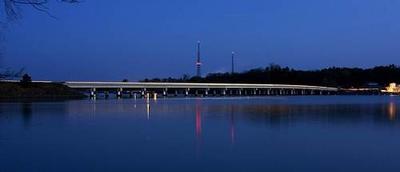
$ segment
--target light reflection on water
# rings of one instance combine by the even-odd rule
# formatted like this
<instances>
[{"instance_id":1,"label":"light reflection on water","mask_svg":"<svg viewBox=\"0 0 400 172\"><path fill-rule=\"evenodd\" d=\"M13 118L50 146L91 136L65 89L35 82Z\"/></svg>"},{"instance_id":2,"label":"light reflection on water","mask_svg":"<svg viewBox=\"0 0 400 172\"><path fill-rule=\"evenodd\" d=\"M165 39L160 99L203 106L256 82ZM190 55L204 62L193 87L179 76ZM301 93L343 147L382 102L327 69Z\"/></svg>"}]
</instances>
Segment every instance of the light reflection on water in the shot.
<instances>
[{"instance_id":1,"label":"light reflection on water","mask_svg":"<svg viewBox=\"0 0 400 172\"><path fill-rule=\"evenodd\" d=\"M236 98L203 99L199 98L178 99L138 100L129 99L68 101L64 102L34 102L0 103L0 158L0 171L86 171L135 170L158 171L162 170L183 171L208 171L208 169L238 171L252 170L293 171L336 171L340 170L373 171L396 170L400 168L396 160L400 155L400 151L396 148L400 144L399 123L397 107L400 102L398 97L374 96L340 96L320 97L309 97Z\"/></svg>"}]
</instances>

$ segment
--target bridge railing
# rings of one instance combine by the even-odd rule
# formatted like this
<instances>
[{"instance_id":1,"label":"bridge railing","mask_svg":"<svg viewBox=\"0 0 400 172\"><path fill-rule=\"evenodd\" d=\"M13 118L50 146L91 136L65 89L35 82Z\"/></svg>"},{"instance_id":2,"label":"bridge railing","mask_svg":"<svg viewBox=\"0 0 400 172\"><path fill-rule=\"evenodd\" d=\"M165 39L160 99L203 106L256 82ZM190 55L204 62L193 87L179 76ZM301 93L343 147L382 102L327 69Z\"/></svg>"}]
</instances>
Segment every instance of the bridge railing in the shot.
<instances>
[{"instance_id":1,"label":"bridge railing","mask_svg":"<svg viewBox=\"0 0 400 172\"><path fill-rule=\"evenodd\" d=\"M215 88L224 89L222 88L231 89L264 89L262 88L269 89L267 88L274 89L298 89L315 90L336 91L339 89L332 87L317 86L303 85L276 84L248 84L226 83L169 83L147 82L86 82L72 81L64 82L64 84L72 88L195 88L199 89L204 88Z\"/></svg>"}]
</instances>

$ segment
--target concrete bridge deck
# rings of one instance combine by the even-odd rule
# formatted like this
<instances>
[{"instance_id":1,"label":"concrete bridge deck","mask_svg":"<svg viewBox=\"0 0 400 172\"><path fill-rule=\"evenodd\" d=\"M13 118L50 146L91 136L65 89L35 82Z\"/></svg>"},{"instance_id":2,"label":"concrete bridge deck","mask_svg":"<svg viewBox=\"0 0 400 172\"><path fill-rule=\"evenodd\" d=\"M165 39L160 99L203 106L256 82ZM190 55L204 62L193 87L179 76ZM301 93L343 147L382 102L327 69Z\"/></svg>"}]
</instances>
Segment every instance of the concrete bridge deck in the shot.
<instances>
[{"instance_id":1,"label":"concrete bridge deck","mask_svg":"<svg viewBox=\"0 0 400 172\"><path fill-rule=\"evenodd\" d=\"M121 89L119 88L126 89L166 89L170 88L177 89L286 89L305 90L326 91L330 91L334 92L339 90L333 87L316 86L302 85L276 84L245 84L223 83L167 83L145 82L86 82L69 81L63 83L71 88L80 89L89 89L93 88L100 89Z\"/></svg>"},{"instance_id":2,"label":"concrete bridge deck","mask_svg":"<svg viewBox=\"0 0 400 172\"><path fill-rule=\"evenodd\" d=\"M110 92L115 92L118 97L121 97L127 93L131 96L148 96L146 97L160 95L167 96L172 94L176 96L181 95L190 96L188 95L203 96L228 96L228 95L232 96L239 95L237 96L248 95L328 95L335 94L338 90L338 88L318 86L300 85L278 84L247 84L225 83L172 83L150 82L85 82L69 81L63 83L68 87L76 89L90 91L90 96L95 97L97 93L104 93L106 98Z\"/></svg>"},{"instance_id":3,"label":"concrete bridge deck","mask_svg":"<svg viewBox=\"0 0 400 172\"><path fill-rule=\"evenodd\" d=\"M327 95L336 94L339 90L339 88L319 86L301 85L279 84L250 84L228 83L178 83L156 82L98 82L76 81L57 82L51 81L32 81L38 83L61 83L71 88L86 92L89 92L91 97L95 97L99 93L105 94L106 98L111 93L115 93L118 97L122 97L125 93L135 97L137 96L141 97L146 96L155 96L160 95L167 96L172 94L176 96L181 95L190 96L188 95L203 96L215 96L219 95L223 96L228 95L234 96L249 95ZM6 82L20 82L17 80L2 80Z\"/></svg>"}]
</instances>

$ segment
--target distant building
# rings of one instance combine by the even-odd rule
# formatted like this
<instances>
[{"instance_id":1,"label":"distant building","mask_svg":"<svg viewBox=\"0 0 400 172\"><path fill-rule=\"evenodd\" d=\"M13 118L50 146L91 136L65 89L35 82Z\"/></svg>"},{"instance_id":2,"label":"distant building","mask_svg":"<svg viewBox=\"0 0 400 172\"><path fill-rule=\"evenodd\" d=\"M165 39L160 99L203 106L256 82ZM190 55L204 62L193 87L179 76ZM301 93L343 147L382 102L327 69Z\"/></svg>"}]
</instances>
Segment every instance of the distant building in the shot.
<instances>
[{"instance_id":1,"label":"distant building","mask_svg":"<svg viewBox=\"0 0 400 172\"><path fill-rule=\"evenodd\" d=\"M400 93L400 86L399 86L395 83L390 83L389 86L385 87L385 90L381 90L382 92L387 93Z\"/></svg>"}]
</instances>

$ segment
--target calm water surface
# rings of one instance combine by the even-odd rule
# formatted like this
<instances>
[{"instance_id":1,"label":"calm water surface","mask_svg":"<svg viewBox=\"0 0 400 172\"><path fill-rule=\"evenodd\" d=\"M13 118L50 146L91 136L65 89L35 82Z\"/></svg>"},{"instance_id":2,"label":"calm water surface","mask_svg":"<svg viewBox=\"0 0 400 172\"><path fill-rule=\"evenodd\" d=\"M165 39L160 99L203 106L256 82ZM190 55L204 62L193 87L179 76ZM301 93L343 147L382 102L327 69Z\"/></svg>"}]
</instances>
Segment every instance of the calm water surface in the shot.
<instances>
[{"instance_id":1,"label":"calm water surface","mask_svg":"<svg viewBox=\"0 0 400 172\"><path fill-rule=\"evenodd\" d=\"M309 96L307 97L272 97L256 98L160 99L147 102L141 99L85 100L61 102L40 102L0 103L0 172L13 171L95 171L400 171L400 121L398 116L400 111L400 97L378 96Z\"/></svg>"}]
</instances>

